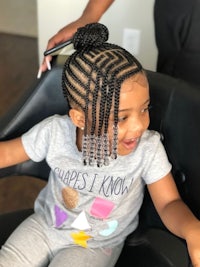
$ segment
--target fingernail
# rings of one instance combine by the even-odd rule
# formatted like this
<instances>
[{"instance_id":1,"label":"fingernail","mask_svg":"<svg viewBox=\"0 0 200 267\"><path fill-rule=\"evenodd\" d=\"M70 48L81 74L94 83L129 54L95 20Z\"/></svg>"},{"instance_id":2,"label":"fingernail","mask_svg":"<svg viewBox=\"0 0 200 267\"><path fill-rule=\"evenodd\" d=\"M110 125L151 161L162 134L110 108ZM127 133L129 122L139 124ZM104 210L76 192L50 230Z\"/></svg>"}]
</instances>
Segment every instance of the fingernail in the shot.
<instances>
[{"instance_id":1,"label":"fingernail","mask_svg":"<svg viewBox=\"0 0 200 267\"><path fill-rule=\"evenodd\" d=\"M40 79L42 74L42 72L41 68L40 68L37 75L37 79Z\"/></svg>"},{"instance_id":2,"label":"fingernail","mask_svg":"<svg viewBox=\"0 0 200 267\"><path fill-rule=\"evenodd\" d=\"M46 59L46 63L48 70L51 70L51 66L50 62L46 57L45 61Z\"/></svg>"}]
</instances>

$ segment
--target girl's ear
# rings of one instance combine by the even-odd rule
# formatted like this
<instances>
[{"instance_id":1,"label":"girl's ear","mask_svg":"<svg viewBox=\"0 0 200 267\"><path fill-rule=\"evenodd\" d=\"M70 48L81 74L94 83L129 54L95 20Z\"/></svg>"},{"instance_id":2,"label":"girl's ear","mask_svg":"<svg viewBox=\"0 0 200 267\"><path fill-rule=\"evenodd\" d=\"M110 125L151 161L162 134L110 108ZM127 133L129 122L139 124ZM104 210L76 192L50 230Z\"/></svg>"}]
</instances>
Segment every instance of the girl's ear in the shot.
<instances>
[{"instance_id":1,"label":"girl's ear","mask_svg":"<svg viewBox=\"0 0 200 267\"><path fill-rule=\"evenodd\" d=\"M83 112L79 110L75 109L70 109L69 114L70 117L75 126L77 126L79 128L84 128L85 126L85 117Z\"/></svg>"}]
</instances>

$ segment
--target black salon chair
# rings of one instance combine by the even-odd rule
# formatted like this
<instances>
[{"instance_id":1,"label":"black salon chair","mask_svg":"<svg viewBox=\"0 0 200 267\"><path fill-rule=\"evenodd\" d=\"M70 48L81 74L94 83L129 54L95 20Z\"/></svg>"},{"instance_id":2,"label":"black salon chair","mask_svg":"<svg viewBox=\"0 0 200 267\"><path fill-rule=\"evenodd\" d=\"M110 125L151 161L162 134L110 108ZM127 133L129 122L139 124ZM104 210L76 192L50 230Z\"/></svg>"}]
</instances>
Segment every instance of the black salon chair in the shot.
<instances>
[{"instance_id":1,"label":"black salon chair","mask_svg":"<svg viewBox=\"0 0 200 267\"><path fill-rule=\"evenodd\" d=\"M182 197L199 219L200 217L200 122L200 88L195 88L184 82L165 75L156 73L151 71L147 71L150 85L150 92L152 107L150 128L159 131L161 134L163 142L170 160L173 166L173 174L179 190ZM147 192L146 191L144 202L140 214L140 223L137 231L128 237L125 246L115 267L129 266L134 267L186 267L190 266L190 262L186 247L185 242L167 231L157 214ZM0 140L6 140L19 136L30 128L35 124L46 117L56 113L61 114L67 113L68 109L67 104L62 95L61 82L61 74L63 63L63 56L53 58L53 63L52 70L47 72L28 89L25 94L15 106L11 108L7 114L0 118ZM45 180L48 180L49 168L45 161L38 163L28 162L4 169L0 169L0 178L6 177L12 175L25 175ZM30 209L0 215L0 245L2 245L10 234L20 222L34 211Z\"/></svg>"}]
</instances>

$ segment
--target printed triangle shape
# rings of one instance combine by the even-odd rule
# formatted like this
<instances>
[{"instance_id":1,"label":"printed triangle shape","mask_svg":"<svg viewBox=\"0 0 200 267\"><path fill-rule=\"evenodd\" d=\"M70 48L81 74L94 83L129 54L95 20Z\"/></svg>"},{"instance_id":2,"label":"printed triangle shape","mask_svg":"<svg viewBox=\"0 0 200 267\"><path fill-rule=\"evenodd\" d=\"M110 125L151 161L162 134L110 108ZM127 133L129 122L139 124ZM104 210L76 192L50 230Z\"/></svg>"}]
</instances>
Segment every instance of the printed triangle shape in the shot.
<instances>
[{"instance_id":1,"label":"printed triangle shape","mask_svg":"<svg viewBox=\"0 0 200 267\"><path fill-rule=\"evenodd\" d=\"M82 211L79 215L74 221L71 225L73 228L81 230L86 230L91 228L91 227L88 222L86 215L84 211Z\"/></svg>"}]
</instances>

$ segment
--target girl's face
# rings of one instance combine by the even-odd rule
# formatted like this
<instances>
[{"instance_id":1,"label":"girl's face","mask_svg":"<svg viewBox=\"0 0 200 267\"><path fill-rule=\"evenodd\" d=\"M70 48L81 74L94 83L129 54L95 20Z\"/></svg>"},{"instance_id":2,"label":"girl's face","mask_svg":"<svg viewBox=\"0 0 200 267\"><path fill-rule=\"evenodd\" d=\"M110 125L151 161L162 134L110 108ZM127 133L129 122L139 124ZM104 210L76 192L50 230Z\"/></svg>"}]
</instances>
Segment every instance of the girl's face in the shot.
<instances>
[{"instance_id":1,"label":"girl's face","mask_svg":"<svg viewBox=\"0 0 200 267\"><path fill-rule=\"evenodd\" d=\"M150 102L149 93L149 88L147 80L144 74L140 73L133 76L123 82L121 87L119 107L118 118L118 155L126 155L132 152L136 147L144 131L148 128L149 124L149 106ZM113 112L111 111L109 123L109 137L111 143L113 132L112 128L113 124Z\"/></svg>"}]
</instances>

